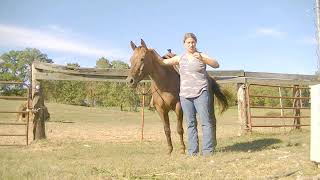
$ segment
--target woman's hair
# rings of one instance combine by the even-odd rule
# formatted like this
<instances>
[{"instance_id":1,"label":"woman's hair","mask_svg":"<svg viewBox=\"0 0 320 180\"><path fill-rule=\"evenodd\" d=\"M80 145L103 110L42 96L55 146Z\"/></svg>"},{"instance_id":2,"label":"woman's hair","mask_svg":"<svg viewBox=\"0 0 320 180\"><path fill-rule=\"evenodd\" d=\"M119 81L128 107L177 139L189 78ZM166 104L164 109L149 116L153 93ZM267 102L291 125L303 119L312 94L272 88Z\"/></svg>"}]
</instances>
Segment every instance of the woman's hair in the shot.
<instances>
[{"instance_id":1,"label":"woman's hair","mask_svg":"<svg viewBox=\"0 0 320 180\"><path fill-rule=\"evenodd\" d=\"M196 43L197 41L197 36L196 38L195 34L191 33L187 33L184 35L183 44L185 42L187 38L191 38L195 40Z\"/></svg>"}]
</instances>

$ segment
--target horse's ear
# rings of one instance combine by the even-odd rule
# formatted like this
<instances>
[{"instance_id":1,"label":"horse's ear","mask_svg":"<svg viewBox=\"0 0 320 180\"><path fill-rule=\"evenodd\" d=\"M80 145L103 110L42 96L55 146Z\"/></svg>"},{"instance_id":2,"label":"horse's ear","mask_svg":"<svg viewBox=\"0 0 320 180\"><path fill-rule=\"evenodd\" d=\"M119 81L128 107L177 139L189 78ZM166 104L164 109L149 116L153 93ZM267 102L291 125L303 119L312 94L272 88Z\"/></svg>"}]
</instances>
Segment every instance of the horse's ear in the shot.
<instances>
[{"instance_id":1,"label":"horse's ear","mask_svg":"<svg viewBox=\"0 0 320 180\"><path fill-rule=\"evenodd\" d=\"M146 44L142 38L141 41L141 46L147 48Z\"/></svg>"},{"instance_id":2,"label":"horse's ear","mask_svg":"<svg viewBox=\"0 0 320 180\"><path fill-rule=\"evenodd\" d=\"M131 44L131 48L134 50L138 47L131 41L130 44Z\"/></svg>"}]
</instances>

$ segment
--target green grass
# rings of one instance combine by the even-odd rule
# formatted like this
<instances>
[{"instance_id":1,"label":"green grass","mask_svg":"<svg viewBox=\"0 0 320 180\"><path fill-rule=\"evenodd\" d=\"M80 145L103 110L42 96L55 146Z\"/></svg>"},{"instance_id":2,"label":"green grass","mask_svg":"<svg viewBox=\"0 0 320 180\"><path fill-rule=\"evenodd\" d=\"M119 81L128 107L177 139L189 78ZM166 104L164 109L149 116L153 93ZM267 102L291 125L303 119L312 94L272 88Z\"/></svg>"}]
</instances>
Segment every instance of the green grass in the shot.
<instances>
[{"instance_id":1,"label":"green grass","mask_svg":"<svg viewBox=\"0 0 320 180\"><path fill-rule=\"evenodd\" d=\"M320 174L320 170L315 167L313 163L309 161L309 145L310 133L307 127L300 131L293 131L288 128L257 129L253 133L238 137L240 130L237 118L237 111L234 107L218 118L218 144L215 155L208 157L197 156L195 157L179 154L178 137L175 128L175 115L170 113L172 134L174 145L174 150L171 156L166 155L166 143L162 125L157 114L146 110L145 118L144 141L140 143L140 112L122 112L115 108L93 108L47 103L52 118L46 125L48 139L35 142L26 147L0 147L0 179L280 179L296 179L300 177L313 177ZM15 104L4 101L0 101L0 108L14 108ZM14 115L0 114L0 121L7 121L14 119Z\"/></svg>"}]
</instances>

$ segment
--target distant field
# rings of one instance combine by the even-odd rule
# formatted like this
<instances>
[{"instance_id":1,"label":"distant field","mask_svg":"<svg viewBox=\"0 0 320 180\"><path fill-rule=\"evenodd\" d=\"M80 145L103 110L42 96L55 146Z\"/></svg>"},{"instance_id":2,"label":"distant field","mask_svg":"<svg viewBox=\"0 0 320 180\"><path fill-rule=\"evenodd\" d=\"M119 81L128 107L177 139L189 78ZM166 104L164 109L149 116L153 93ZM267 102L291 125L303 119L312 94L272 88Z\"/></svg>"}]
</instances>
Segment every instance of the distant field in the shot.
<instances>
[{"instance_id":1,"label":"distant field","mask_svg":"<svg viewBox=\"0 0 320 180\"><path fill-rule=\"evenodd\" d=\"M309 159L309 128L305 128L301 131L294 131L290 128L279 128L255 129L253 133L238 137L240 127L237 118L237 108L232 108L222 115L217 115L218 123L217 127L218 145L216 153L210 157L191 157L179 154L178 136L176 132L176 122L174 115L170 113L172 134L174 145L174 150L171 156L166 155L166 143L162 125L156 112L145 110L145 118L144 141L140 143L140 134L141 130L140 121L141 112L123 112L116 108L93 108L47 103L51 118L46 124L47 139L35 142L26 147L0 147L0 179L280 179L290 179L320 177L320 172ZM12 110L16 108L19 102L0 100L0 110ZM24 128L4 127L0 127L0 133L23 132ZM0 143L24 143L23 138L1 138ZM0 122L15 121L15 114L0 114ZM266 110L253 112L261 115L279 113ZM263 119L261 123L268 123L269 121ZM288 119L285 123L292 123ZM304 115L310 113L306 111Z\"/></svg>"}]
</instances>

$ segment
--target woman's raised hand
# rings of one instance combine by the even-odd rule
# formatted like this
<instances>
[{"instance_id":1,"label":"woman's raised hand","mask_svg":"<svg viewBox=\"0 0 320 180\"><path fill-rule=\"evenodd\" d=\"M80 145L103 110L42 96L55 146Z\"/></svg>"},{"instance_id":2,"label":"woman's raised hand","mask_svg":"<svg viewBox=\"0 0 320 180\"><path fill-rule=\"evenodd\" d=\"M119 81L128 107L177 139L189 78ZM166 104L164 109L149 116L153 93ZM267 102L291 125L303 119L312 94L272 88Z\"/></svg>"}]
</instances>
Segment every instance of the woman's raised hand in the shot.
<instances>
[{"instance_id":1,"label":"woman's raised hand","mask_svg":"<svg viewBox=\"0 0 320 180\"><path fill-rule=\"evenodd\" d=\"M200 60L201 61L203 61L203 58L200 52L194 52L193 55L193 57Z\"/></svg>"}]
</instances>

